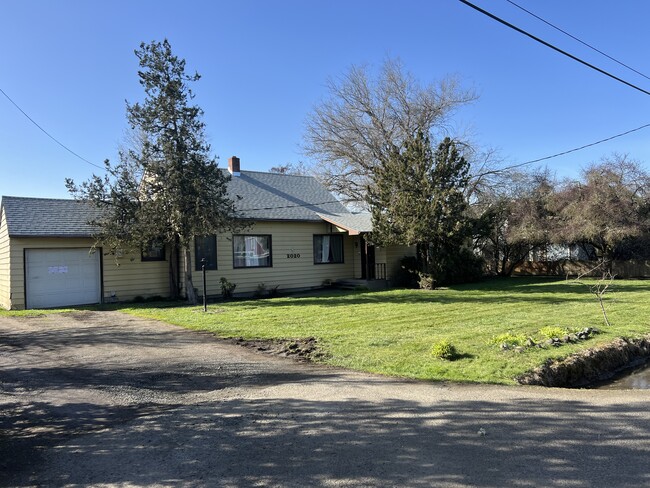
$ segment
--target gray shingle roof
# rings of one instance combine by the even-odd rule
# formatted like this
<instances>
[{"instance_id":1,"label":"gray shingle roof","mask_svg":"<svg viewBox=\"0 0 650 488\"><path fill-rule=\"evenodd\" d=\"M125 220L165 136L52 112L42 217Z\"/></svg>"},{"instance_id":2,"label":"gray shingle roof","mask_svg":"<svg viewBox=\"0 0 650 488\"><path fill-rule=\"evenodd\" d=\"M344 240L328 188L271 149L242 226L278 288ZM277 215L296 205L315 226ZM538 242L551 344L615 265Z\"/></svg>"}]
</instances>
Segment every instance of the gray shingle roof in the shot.
<instances>
[{"instance_id":1,"label":"gray shingle roof","mask_svg":"<svg viewBox=\"0 0 650 488\"><path fill-rule=\"evenodd\" d=\"M90 237L93 233L93 227L88 225L88 221L97 218L99 214L97 209L87 204L73 200L57 199L31 198L3 196L0 205L4 208L6 217L9 236L16 237L32 237L36 236L59 237Z\"/></svg>"},{"instance_id":2,"label":"gray shingle roof","mask_svg":"<svg viewBox=\"0 0 650 488\"><path fill-rule=\"evenodd\" d=\"M321 221L320 215L339 215L348 213L345 207L338 201L313 177L242 171L240 176L233 176L228 188L229 195L235 201L238 217L259 220ZM93 233L93 228L88 222L99 217L99 211L91 205L73 200L34 198L3 196L1 202L6 214L9 236L90 237Z\"/></svg>"},{"instance_id":3,"label":"gray shingle roof","mask_svg":"<svg viewBox=\"0 0 650 488\"><path fill-rule=\"evenodd\" d=\"M319 213L325 215L343 213L347 213L346 208L331 195L314 177L277 174L248 171L242 171L240 176L233 176L228 188L229 195L235 201L238 214L241 218L246 218L264 220L287 220L320 221Z\"/></svg>"}]
</instances>

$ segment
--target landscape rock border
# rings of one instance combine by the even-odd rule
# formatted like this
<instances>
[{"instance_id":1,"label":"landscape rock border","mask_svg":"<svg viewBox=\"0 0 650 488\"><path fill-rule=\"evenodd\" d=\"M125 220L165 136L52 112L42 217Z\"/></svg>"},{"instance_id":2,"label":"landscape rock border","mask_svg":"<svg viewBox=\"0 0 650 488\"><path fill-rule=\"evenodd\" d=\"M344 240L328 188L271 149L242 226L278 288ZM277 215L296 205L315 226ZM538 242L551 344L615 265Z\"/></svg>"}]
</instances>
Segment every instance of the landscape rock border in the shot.
<instances>
[{"instance_id":1,"label":"landscape rock border","mask_svg":"<svg viewBox=\"0 0 650 488\"><path fill-rule=\"evenodd\" d=\"M548 359L543 365L515 378L521 385L534 385L550 387L582 387L611 378L622 370L642 364L650 359L650 335L636 339L619 338L610 343L580 352L559 360Z\"/></svg>"}]
</instances>

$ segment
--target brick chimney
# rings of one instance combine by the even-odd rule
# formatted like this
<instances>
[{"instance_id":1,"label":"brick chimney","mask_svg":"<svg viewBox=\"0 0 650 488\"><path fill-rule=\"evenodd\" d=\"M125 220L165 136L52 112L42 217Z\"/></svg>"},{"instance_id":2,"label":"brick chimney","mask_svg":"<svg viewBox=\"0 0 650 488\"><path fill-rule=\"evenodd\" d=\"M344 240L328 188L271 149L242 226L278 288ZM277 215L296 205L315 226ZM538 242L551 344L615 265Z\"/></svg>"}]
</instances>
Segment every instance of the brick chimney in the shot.
<instances>
[{"instance_id":1,"label":"brick chimney","mask_svg":"<svg viewBox=\"0 0 650 488\"><path fill-rule=\"evenodd\" d=\"M233 157L229 158L228 165L228 169L230 173L234 176L240 176L240 159L235 156L231 156Z\"/></svg>"}]
</instances>

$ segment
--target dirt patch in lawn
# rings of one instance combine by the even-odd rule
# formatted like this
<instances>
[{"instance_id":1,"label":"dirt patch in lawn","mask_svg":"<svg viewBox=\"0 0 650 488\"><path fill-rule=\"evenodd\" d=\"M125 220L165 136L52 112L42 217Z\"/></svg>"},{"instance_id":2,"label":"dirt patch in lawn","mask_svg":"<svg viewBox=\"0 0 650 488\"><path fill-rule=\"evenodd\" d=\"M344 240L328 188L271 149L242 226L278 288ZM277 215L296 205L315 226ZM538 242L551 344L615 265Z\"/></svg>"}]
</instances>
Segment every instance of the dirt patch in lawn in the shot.
<instances>
[{"instance_id":1,"label":"dirt patch in lawn","mask_svg":"<svg viewBox=\"0 0 650 488\"><path fill-rule=\"evenodd\" d=\"M241 338L228 339L227 341L237 345L241 346L266 354L283 357L287 357L304 362L312 362L321 360L325 357L325 353L319 348L317 339L313 337L294 339L245 339Z\"/></svg>"},{"instance_id":2,"label":"dirt patch in lawn","mask_svg":"<svg viewBox=\"0 0 650 488\"><path fill-rule=\"evenodd\" d=\"M620 338L608 344L590 349L581 352L559 360L549 360L539 367L518 377L517 380L520 384L553 387L584 387L611 378L623 370L642 364L650 359L650 336L638 339L630 339Z\"/></svg>"}]
</instances>

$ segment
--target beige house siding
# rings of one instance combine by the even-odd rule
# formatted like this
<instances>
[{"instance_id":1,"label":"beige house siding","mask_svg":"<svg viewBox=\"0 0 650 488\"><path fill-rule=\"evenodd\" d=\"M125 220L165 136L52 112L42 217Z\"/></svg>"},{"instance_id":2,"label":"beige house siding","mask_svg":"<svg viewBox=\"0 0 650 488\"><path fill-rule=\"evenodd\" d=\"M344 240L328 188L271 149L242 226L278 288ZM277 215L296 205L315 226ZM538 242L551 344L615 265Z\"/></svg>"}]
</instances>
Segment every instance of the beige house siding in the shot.
<instances>
[{"instance_id":1,"label":"beige house siding","mask_svg":"<svg viewBox=\"0 0 650 488\"><path fill-rule=\"evenodd\" d=\"M164 261L142 261L139 253L127 253L116 259L115 255L103 255L103 296L105 302L132 300L137 297L145 298L158 296L163 297L169 297L169 251Z\"/></svg>"},{"instance_id":2,"label":"beige house siding","mask_svg":"<svg viewBox=\"0 0 650 488\"><path fill-rule=\"evenodd\" d=\"M24 249L77 248L90 247L92 243L91 239L77 238L19 238L15 237L10 239L10 258L11 264L10 268L11 282L11 309L25 309L25 282Z\"/></svg>"},{"instance_id":3,"label":"beige house siding","mask_svg":"<svg viewBox=\"0 0 650 488\"><path fill-rule=\"evenodd\" d=\"M163 296L169 296L168 277L168 261L141 261L139 253L135 254L126 254L116 260L113 255L102 256L103 296L105 301L125 301L130 300L137 296L145 297L158 295ZM3 300L2 306L6 308L25 309L25 288L24 249L88 248L89 252L94 240L86 238L11 238L10 243L10 286L11 300L7 307Z\"/></svg>"},{"instance_id":4,"label":"beige house siding","mask_svg":"<svg viewBox=\"0 0 650 488\"><path fill-rule=\"evenodd\" d=\"M238 233L246 235L271 235L272 253L272 267L242 268L233 268L233 251L232 234L221 234L217 236L217 270L207 270L207 296L217 296L221 294L220 277L224 278L237 285L235 293L254 293L262 282L268 291L276 287L281 291L319 287L326 281L361 277L361 248L359 236L352 236L325 222L276 221L272 222L258 222ZM101 254L103 302L128 301L138 297L169 296L169 251L165 261L142 261L139 253L125 253L121 255ZM26 249L91 248L94 241L89 238L8 238L5 219L3 214L0 223L0 306L6 308L25 309L25 280L24 257ZM344 262L339 264L314 264L313 235L340 233L344 235ZM386 263L388 279L392 277L399 266L400 259L405 255L414 255L414 248L403 247L377 248L376 263ZM192 247L193 282L199 293L203 295L201 271L196 271L196 257Z\"/></svg>"},{"instance_id":5,"label":"beige house siding","mask_svg":"<svg viewBox=\"0 0 650 488\"><path fill-rule=\"evenodd\" d=\"M248 293L255 292L259 284L263 283L267 290L277 287L279 291L304 288L319 287L324 281L351 278L358 258L354 244L357 238L344 235L344 262L340 264L314 264L313 243L313 235L337 233L336 227L324 222L258 222L237 234L248 235L271 235L272 257L272 267L242 268L233 268L233 251L232 234L221 234L217 236L217 270L206 270L207 296L220 295L220 278L225 277L228 281L237 285L235 293ZM196 271L196 257L192 248L193 284L202 296L203 292L201 271Z\"/></svg>"},{"instance_id":6,"label":"beige house siding","mask_svg":"<svg viewBox=\"0 0 650 488\"><path fill-rule=\"evenodd\" d=\"M400 269L401 260L406 256L416 256L416 246L391 246L386 248L382 248L386 265L387 278L390 282Z\"/></svg>"},{"instance_id":7,"label":"beige house siding","mask_svg":"<svg viewBox=\"0 0 650 488\"><path fill-rule=\"evenodd\" d=\"M8 232L4 208L0 208L0 213L0 307L7 309L11 309L11 286L10 263L10 249Z\"/></svg>"}]
</instances>

